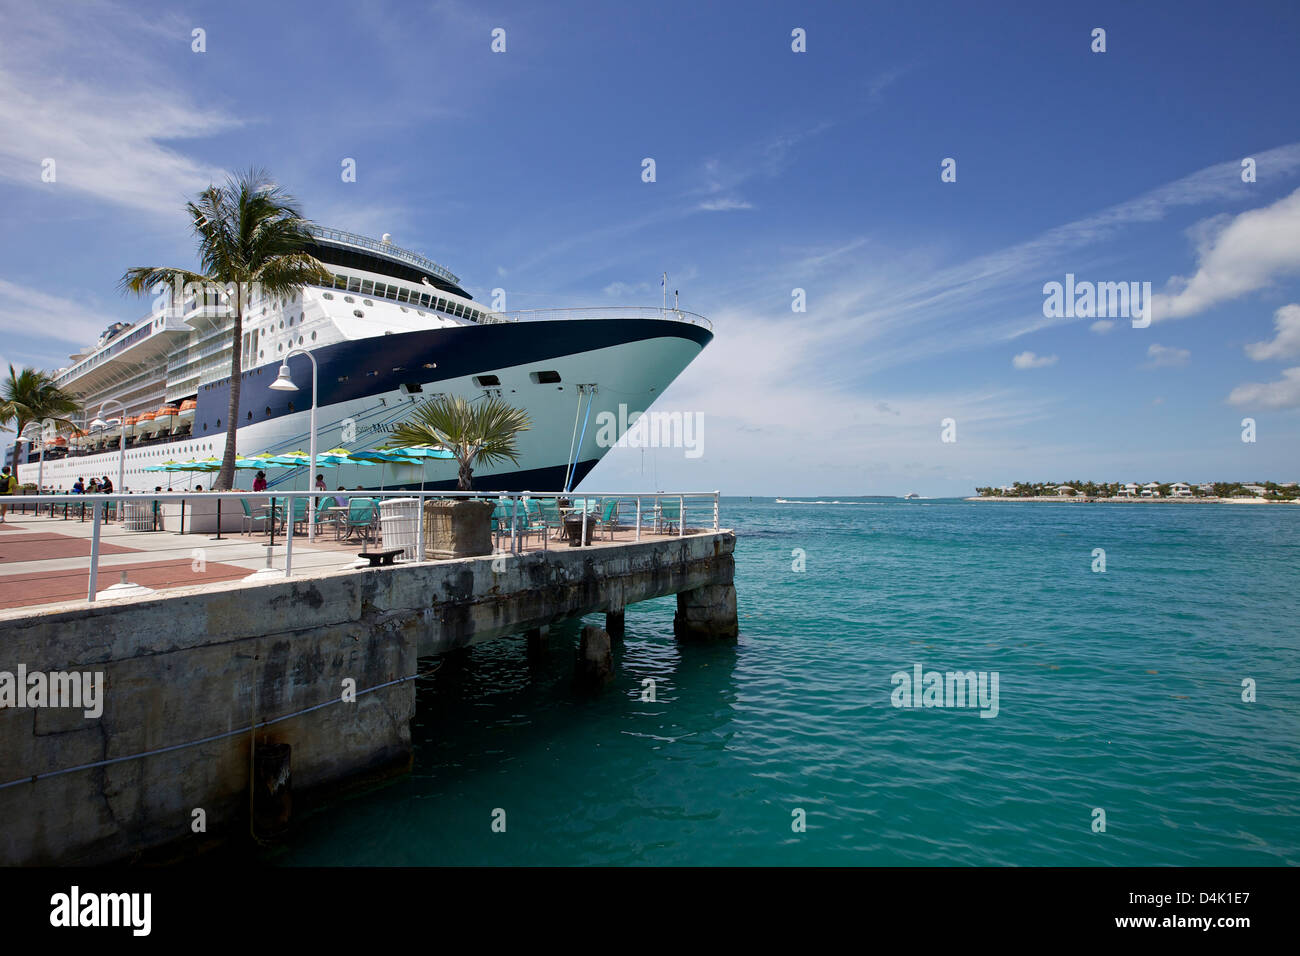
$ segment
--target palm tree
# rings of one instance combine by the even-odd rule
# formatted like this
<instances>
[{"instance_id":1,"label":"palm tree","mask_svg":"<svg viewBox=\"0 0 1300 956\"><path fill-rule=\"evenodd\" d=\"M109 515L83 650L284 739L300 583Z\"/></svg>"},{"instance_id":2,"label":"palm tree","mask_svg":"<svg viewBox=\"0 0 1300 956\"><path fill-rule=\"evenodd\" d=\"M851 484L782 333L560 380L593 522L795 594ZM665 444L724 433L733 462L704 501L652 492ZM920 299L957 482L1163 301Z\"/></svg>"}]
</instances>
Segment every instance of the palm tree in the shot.
<instances>
[{"instance_id":1,"label":"palm tree","mask_svg":"<svg viewBox=\"0 0 1300 956\"><path fill-rule=\"evenodd\" d=\"M524 410L513 406L496 397L486 397L475 405L458 396L441 396L421 403L408 420L394 428L389 447L429 444L440 445L453 452L459 467L458 489L462 491L472 490L472 470L476 464L491 465L508 460L518 465L517 433L531 429L531 420Z\"/></svg>"},{"instance_id":2,"label":"palm tree","mask_svg":"<svg viewBox=\"0 0 1300 956\"><path fill-rule=\"evenodd\" d=\"M15 441L14 462L16 472L22 431L29 423L52 419L57 426L76 427L74 422L62 416L71 415L78 407L77 401L58 387L51 375L38 369L25 368L19 373L9 364L8 378L0 388L0 423L13 423L17 436Z\"/></svg>"},{"instance_id":3,"label":"palm tree","mask_svg":"<svg viewBox=\"0 0 1300 956\"><path fill-rule=\"evenodd\" d=\"M218 187L211 185L185 206L196 235L201 272L165 267L137 267L127 270L120 282L123 291L142 295L164 286L178 290L193 283L205 290L216 290L225 308L233 314L229 401L225 447L214 490L230 490L235 475L237 422L239 418L242 354L242 323L247 302L256 290L266 297L279 299L294 296L306 285L332 283L333 277L319 260L304 251L312 239L308 226L295 201L270 179L266 171L252 169ZM173 295L173 307L180 308L183 297Z\"/></svg>"}]
</instances>

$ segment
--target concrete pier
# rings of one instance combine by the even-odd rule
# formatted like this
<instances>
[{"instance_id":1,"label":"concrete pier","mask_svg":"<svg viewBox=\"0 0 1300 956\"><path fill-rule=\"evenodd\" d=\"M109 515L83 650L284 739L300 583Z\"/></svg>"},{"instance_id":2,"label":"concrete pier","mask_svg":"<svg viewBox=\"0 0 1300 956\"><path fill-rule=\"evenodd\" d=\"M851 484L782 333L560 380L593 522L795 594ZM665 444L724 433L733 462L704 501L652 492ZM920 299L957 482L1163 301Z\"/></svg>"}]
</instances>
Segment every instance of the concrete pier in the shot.
<instances>
[{"instance_id":1,"label":"concrete pier","mask_svg":"<svg viewBox=\"0 0 1300 956\"><path fill-rule=\"evenodd\" d=\"M0 610L0 681L21 664L27 673L89 674L103 713L89 717L85 708L3 706L0 714L0 865L111 862L162 846L180 851L248 831L255 787L278 798L277 781L291 779L293 805L347 785L409 770L418 659L524 632L541 644L545 627L573 616L602 612L621 624L626 607L676 593L682 637L735 638L734 534L713 531L565 548L377 568L313 569L290 578L220 581L134 597ZM269 783L253 759L256 751L286 755Z\"/></svg>"}]
</instances>

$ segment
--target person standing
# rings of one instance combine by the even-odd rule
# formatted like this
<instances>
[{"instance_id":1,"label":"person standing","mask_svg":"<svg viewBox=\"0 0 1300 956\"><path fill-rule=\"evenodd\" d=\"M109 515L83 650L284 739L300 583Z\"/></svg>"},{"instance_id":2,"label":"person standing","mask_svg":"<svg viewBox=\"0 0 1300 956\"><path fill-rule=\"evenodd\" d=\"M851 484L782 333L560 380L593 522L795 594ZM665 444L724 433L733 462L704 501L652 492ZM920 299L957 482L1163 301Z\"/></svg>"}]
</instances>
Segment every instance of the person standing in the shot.
<instances>
[{"instance_id":1,"label":"person standing","mask_svg":"<svg viewBox=\"0 0 1300 956\"><path fill-rule=\"evenodd\" d=\"M315 489L319 491L325 491L327 488L323 474L317 474L315 482Z\"/></svg>"},{"instance_id":2,"label":"person standing","mask_svg":"<svg viewBox=\"0 0 1300 956\"><path fill-rule=\"evenodd\" d=\"M0 496L4 496L4 499L0 499L0 523L4 522L8 511L7 497L18 493L18 481L7 464L0 472Z\"/></svg>"},{"instance_id":3,"label":"person standing","mask_svg":"<svg viewBox=\"0 0 1300 956\"><path fill-rule=\"evenodd\" d=\"M263 471L258 471L255 477L252 488L253 492L263 492L267 490L267 482L265 474Z\"/></svg>"}]
</instances>

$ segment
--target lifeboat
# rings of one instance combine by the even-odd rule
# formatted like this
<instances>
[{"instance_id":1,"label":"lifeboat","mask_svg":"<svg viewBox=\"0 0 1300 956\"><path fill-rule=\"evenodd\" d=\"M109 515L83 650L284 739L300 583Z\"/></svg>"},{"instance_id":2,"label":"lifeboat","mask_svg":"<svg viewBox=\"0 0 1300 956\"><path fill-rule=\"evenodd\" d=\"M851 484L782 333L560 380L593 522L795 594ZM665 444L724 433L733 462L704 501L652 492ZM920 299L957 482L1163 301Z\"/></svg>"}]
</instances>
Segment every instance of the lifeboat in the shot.
<instances>
[{"instance_id":1,"label":"lifeboat","mask_svg":"<svg viewBox=\"0 0 1300 956\"><path fill-rule=\"evenodd\" d=\"M192 423L195 417L197 406L196 400L188 399L183 401L180 405L178 414L180 422L185 423Z\"/></svg>"},{"instance_id":2,"label":"lifeboat","mask_svg":"<svg viewBox=\"0 0 1300 956\"><path fill-rule=\"evenodd\" d=\"M155 411L155 423L160 434L164 434L170 432L174 427L177 421L178 409L172 406L165 406Z\"/></svg>"},{"instance_id":3,"label":"lifeboat","mask_svg":"<svg viewBox=\"0 0 1300 956\"><path fill-rule=\"evenodd\" d=\"M136 428L136 434L140 437L145 438L149 437L155 433L158 427L155 423L155 412L147 412L138 417Z\"/></svg>"}]
</instances>

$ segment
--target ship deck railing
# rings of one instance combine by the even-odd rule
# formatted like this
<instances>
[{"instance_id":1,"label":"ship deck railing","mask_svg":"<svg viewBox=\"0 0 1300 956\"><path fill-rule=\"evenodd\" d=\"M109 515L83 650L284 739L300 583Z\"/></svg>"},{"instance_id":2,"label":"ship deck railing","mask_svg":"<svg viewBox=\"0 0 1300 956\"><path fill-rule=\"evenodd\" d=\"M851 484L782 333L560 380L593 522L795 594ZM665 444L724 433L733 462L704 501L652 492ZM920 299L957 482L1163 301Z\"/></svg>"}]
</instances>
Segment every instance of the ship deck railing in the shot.
<instances>
[{"instance_id":1,"label":"ship deck railing","mask_svg":"<svg viewBox=\"0 0 1300 956\"><path fill-rule=\"evenodd\" d=\"M340 558L358 559L359 550L402 548L401 563L430 561L426 504L437 499L476 499L492 503L493 556L507 556L559 547L604 547L721 531L720 492L630 492L374 491L362 489L347 491L195 491L16 494L0 499L8 508L7 522L22 524L37 535L11 563L0 557L0 608L31 606L73 600L97 600L102 574L122 573L124 585L133 568L148 576L154 589L191 585L207 564L218 566L227 581L244 572L276 577L338 569ZM344 520L338 528L326 515L345 516L352 507L339 499L373 499L374 520L363 527ZM89 539L89 558L73 557L65 538ZM318 506L327 497L337 501L333 513ZM385 510L384 504L398 499L407 503Z\"/></svg>"},{"instance_id":2,"label":"ship deck railing","mask_svg":"<svg viewBox=\"0 0 1300 956\"><path fill-rule=\"evenodd\" d=\"M679 309L652 307L576 307L568 308L534 309L484 313L484 322L554 321L558 320L625 319L651 319L689 323L712 330L712 322L703 316Z\"/></svg>"}]
</instances>

